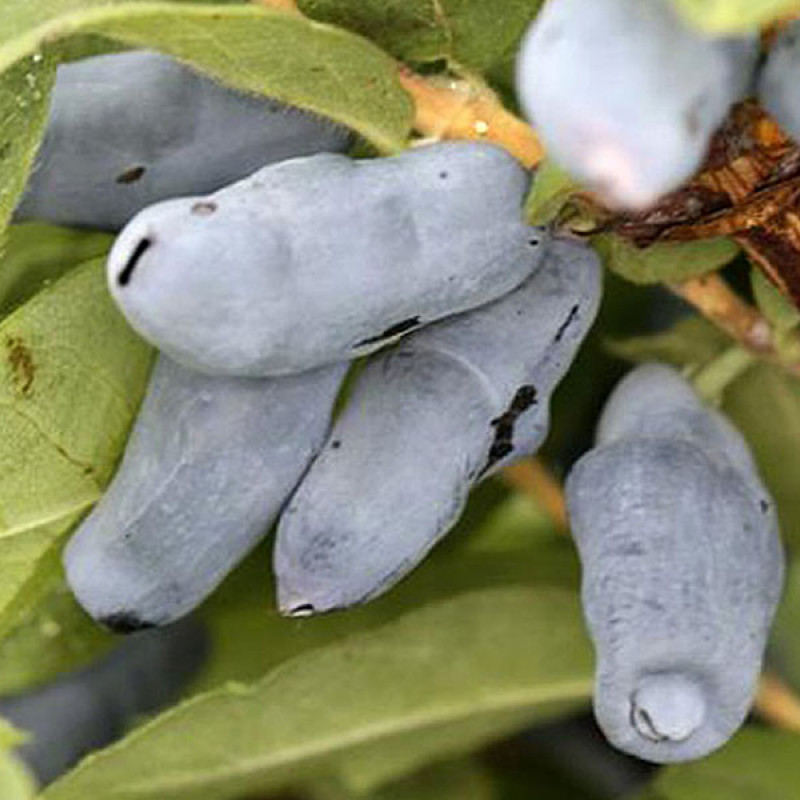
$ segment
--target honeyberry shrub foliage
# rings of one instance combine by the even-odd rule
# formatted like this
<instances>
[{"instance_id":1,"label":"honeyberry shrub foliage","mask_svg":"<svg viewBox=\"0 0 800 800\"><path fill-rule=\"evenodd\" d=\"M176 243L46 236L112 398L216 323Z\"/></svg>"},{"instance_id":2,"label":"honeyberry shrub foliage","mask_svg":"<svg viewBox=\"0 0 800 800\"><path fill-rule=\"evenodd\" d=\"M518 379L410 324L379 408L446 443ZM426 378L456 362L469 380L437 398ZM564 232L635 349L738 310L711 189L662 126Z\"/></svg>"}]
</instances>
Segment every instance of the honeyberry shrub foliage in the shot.
<instances>
[{"instance_id":1,"label":"honeyberry shrub foliage","mask_svg":"<svg viewBox=\"0 0 800 800\"><path fill-rule=\"evenodd\" d=\"M410 139L414 106L396 80L396 58L428 73L449 71L484 80L512 104L511 75L517 43L540 3L526 0L300 0L301 17L247 2L116 2L112 0L5 0L0 6L0 570L0 695L30 689L101 654L113 642L81 613L64 587L59 554L66 537L108 484L145 389L153 354L128 328L106 295L102 265L111 237L35 224L9 225L43 132L56 65L62 61L135 46L162 50L236 88L262 93L323 114L355 130L374 155L400 151ZM214 657L182 703L137 728L117 744L94 755L45 791L46 800L94 797L145 800L231 799L289 789L308 798L494 798L506 795L494 775L469 754L532 723L589 706L593 660L579 612L577 563L571 544L533 502L493 482L476 491L463 522L426 564L385 598L346 613L310 621L282 620L274 611L266 552L256 552L202 609L214 637ZM602 400L629 362L656 358L699 372L723 362L733 344L704 321L689 315L660 333L634 336L654 314L675 315L656 285L719 268L737 258L736 247L724 240L635 250L615 238L595 240L609 267L605 305L595 331L555 400L553 430L544 454L558 469L586 447ZM730 382L718 400L747 436L778 504L789 548L800 542L800 383L768 363L754 363ZM662 800L794 796L800 739L789 733L747 728L724 750L699 764L665 769L643 795ZM799 8L798 0L673 0L691 23L715 32L747 29ZM794 566L771 648L775 669L800 690L800 648L795 617L800 616L800 568ZM530 220L550 221L568 202L574 187L547 161L538 174L528 205ZM0 724L0 798L29 800L37 790L12 752L22 733ZM764 313L784 332L796 327L800 319L761 279L754 277L754 295ZM545 794L544 774L530 774L528 791Z\"/></svg>"}]
</instances>

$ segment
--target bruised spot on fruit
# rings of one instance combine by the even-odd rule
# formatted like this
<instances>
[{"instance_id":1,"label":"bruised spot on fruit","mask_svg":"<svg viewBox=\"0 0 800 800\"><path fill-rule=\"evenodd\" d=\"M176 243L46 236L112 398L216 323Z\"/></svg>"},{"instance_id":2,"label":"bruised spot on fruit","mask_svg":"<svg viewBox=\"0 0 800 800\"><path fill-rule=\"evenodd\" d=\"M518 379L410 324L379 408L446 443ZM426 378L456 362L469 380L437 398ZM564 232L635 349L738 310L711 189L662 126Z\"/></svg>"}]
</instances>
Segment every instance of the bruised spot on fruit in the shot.
<instances>
[{"instance_id":1,"label":"bruised spot on fruit","mask_svg":"<svg viewBox=\"0 0 800 800\"><path fill-rule=\"evenodd\" d=\"M360 348L392 339L417 327L421 324L419 315L405 320L390 327L377 336L365 339L359 342L355 345L354 349Z\"/></svg>"},{"instance_id":2,"label":"bruised spot on fruit","mask_svg":"<svg viewBox=\"0 0 800 800\"><path fill-rule=\"evenodd\" d=\"M7 359L11 368L14 382L23 395L28 395L32 388L36 373L36 369L30 349L21 337L8 337L6 341Z\"/></svg>"},{"instance_id":3,"label":"bruised spot on fruit","mask_svg":"<svg viewBox=\"0 0 800 800\"><path fill-rule=\"evenodd\" d=\"M490 422L495 431L495 436L489 452L487 462L480 474L484 474L498 462L514 451L513 439L515 426L520 416L537 403L537 389L532 385L524 385L517 390L506 412Z\"/></svg>"},{"instance_id":4,"label":"bruised spot on fruit","mask_svg":"<svg viewBox=\"0 0 800 800\"><path fill-rule=\"evenodd\" d=\"M138 166L132 167L120 174L116 179L116 183L123 185L129 185L138 182L143 177L146 172L146 167L140 165Z\"/></svg>"}]
</instances>

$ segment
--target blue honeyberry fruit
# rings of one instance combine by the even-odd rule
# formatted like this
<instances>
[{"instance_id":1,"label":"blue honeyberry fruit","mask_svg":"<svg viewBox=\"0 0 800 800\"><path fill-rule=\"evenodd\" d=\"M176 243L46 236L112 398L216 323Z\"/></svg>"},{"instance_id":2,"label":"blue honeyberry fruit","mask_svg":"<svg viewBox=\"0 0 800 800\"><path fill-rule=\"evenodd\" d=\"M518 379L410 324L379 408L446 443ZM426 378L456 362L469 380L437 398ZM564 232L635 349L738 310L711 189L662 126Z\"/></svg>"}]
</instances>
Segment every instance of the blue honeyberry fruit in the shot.
<instances>
[{"instance_id":1,"label":"blue honeyberry fruit","mask_svg":"<svg viewBox=\"0 0 800 800\"><path fill-rule=\"evenodd\" d=\"M335 399L347 365L336 365L281 379L216 378L194 373L161 356L155 368L148 393L119 468L108 490L68 543L64 557L68 582L79 602L91 616L113 630L123 632L170 623L196 608L266 533L326 437Z\"/></svg>"},{"instance_id":2,"label":"blue honeyberry fruit","mask_svg":"<svg viewBox=\"0 0 800 800\"><path fill-rule=\"evenodd\" d=\"M92 751L112 743L143 715L154 712L176 700L182 690L204 664L208 648L208 638L205 630L196 620L188 620L168 628L138 634L127 639L108 655L87 667L65 675L50 683L21 694L0 699L0 715L31 737L17 749L19 754L41 784L50 783Z\"/></svg>"},{"instance_id":3,"label":"blue honeyberry fruit","mask_svg":"<svg viewBox=\"0 0 800 800\"><path fill-rule=\"evenodd\" d=\"M384 592L415 567L457 521L474 484L516 459L534 453L548 433L550 396L571 364L597 313L601 291L601 273L596 255L588 247L564 240L553 240L540 270L516 291L493 303L411 335L397 348L374 358L359 378L346 409L337 420L325 446L280 519L274 555L280 610L287 615L304 615L352 606Z\"/></svg>"},{"instance_id":4,"label":"blue honeyberry fruit","mask_svg":"<svg viewBox=\"0 0 800 800\"><path fill-rule=\"evenodd\" d=\"M239 93L224 87L163 54L150 51L131 51L94 57L59 67L46 134L25 194L16 212L16 220L41 220L66 225L118 230L141 209L167 198L211 192L244 177L265 164L322 151L345 151L351 138L345 129L321 118L268 99Z\"/></svg>"},{"instance_id":5,"label":"blue honeyberry fruit","mask_svg":"<svg viewBox=\"0 0 800 800\"><path fill-rule=\"evenodd\" d=\"M610 206L637 210L651 206L663 195L679 187L701 166L713 134L734 102L742 98L751 84L758 51L757 33L739 38L713 38L688 28L667 0L548 0L524 38L517 62L517 89L521 104L556 162Z\"/></svg>"},{"instance_id":6,"label":"blue honeyberry fruit","mask_svg":"<svg viewBox=\"0 0 800 800\"><path fill-rule=\"evenodd\" d=\"M566 486L569 514L583 569L582 599L597 658L594 706L597 719L610 742L623 751L652 762L665 763L701 758L724 744L743 723L755 693L768 631L780 596L784 566L773 500L762 484L744 440L721 414L704 406L677 370L651 363L634 370L615 391L600 421L596 447L576 464Z\"/></svg>"},{"instance_id":7,"label":"blue honeyberry fruit","mask_svg":"<svg viewBox=\"0 0 800 800\"><path fill-rule=\"evenodd\" d=\"M120 234L107 264L111 293L135 330L174 360L206 373L260 376L293 373L363 355L424 324L485 304L511 291L536 270L546 240L543 230L522 223L522 203L530 180L526 172L507 152L485 143L443 143L408 151L394 157L359 161L339 155L323 154L269 166L243 181L210 196L169 201L141 212Z\"/></svg>"}]
</instances>

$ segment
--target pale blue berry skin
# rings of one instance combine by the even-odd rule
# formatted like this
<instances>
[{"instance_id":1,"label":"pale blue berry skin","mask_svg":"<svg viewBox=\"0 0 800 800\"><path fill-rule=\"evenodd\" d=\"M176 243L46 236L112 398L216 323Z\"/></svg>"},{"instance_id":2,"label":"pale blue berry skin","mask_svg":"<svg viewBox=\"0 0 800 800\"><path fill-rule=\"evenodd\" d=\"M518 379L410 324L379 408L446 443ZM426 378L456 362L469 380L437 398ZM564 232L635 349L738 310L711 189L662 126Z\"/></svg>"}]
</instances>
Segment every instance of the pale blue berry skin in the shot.
<instances>
[{"instance_id":1,"label":"pale blue berry skin","mask_svg":"<svg viewBox=\"0 0 800 800\"><path fill-rule=\"evenodd\" d=\"M757 686L767 635L781 593L784 565L775 509L742 437L719 413L704 406L677 370L652 363L634 370L615 390L600 423L596 448L577 462L566 485L570 522L583 567L582 603L597 655L595 714L609 741L620 749L650 762L669 763L701 758L723 745L745 720Z\"/></svg>"},{"instance_id":2,"label":"pale blue berry skin","mask_svg":"<svg viewBox=\"0 0 800 800\"><path fill-rule=\"evenodd\" d=\"M325 446L280 519L273 558L281 612L288 615L303 615L348 607L382 594L414 568L459 519L472 486L512 461L535 452L548 432L550 395L568 369L597 312L601 291L601 270L592 250L573 242L553 240L539 271L516 291L490 305L443 322L408 337L397 348L374 357L357 381L346 409L337 420Z\"/></svg>"},{"instance_id":3,"label":"pale blue berry skin","mask_svg":"<svg viewBox=\"0 0 800 800\"><path fill-rule=\"evenodd\" d=\"M145 714L154 712L176 700L182 690L203 665L209 648L205 629L193 619L162 630L144 632L128 638L108 655L87 667L65 675L48 684L25 693L0 699L0 715L32 738L17 749L19 755L43 786L56 779L90 752L112 743Z\"/></svg>"},{"instance_id":4,"label":"pale blue berry skin","mask_svg":"<svg viewBox=\"0 0 800 800\"><path fill-rule=\"evenodd\" d=\"M140 334L179 363L206 373L258 376L288 374L367 354L413 328L485 304L513 290L536 270L547 243L543 230L522 223L522 204L530 181L527 173L507 152L486 143L451 142L406 151L395 157L358 161L340 155L324 154L275 164L211 196L169 201L141 212L120 234L108 261L109 288L124 315Z\"/></svg>"},{"instance_id":5,"label":"pale blue berry skin","mask_svg":"<svg viewBox=\"0 0 800 800\"><path fill-rule=\"evenodd\" d=\"M743 98L751 85L758 52L758 34L734 38L711 38L689 28L666 0L548 0L523 40L517 62L517 90L521 105L556 162L609 206L638 210L654 205L663 195L678 188L696 172L706 155L712 135L724 119L732 103Z\"/></svg>"},{"instance_id":6,"label":"pale blue berry skin","mask_svg":"<svg viewBox=\"0 0 800 800\"><path fill-rule=\"evenodd\" d=\"M59 67L47 129L28 187L16 212L16 221L41 220L64 225L119 230L141 209L168 198L212 192L270 163L323 151L345 151L351 136L341 127L273 100L235 92L158 52L133 51L99 56Z\"/></svg>"},{"instance_id":7,"label":"pale blue berry skin","mask_svg":"<svg viewBox=\"0 0 800 800\"><path fill-rule=\"evenodd\" d=\"M337 365L282 379L214 378L191 372L162 356L155 367L146 399L128 443L124 458L108 490L68 543L64 558L67 580L78 601L93 618L119 633L169 623L187 614L201 603L266 533L324 441L336 396L347 365Z\"/></svg>"},{"instance_id":8,"label":"pale blue berry skin","mask_svg":"<svg viewBox=\"0 0 800 800\"><path fill-rule=\"evenodd\" d=\"M790 136L800 142L800 22L792 22L778 35L768 55L760 76L758 90L759 99L764 107Z\"/></svg>"}]
</instances>

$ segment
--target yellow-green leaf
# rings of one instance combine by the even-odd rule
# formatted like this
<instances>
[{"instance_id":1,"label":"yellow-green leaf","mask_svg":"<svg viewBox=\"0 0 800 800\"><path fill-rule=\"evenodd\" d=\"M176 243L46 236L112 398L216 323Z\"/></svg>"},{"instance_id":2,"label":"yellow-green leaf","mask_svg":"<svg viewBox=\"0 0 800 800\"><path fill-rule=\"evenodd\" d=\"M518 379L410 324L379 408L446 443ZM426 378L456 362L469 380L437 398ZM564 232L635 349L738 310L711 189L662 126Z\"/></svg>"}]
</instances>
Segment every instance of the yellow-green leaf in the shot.
<instances>
[{"instance_id":1,"label":"yellow-green leaf","mask_svg":"<svg viewBox=\"0 0 800 800\"><path fill-rule=\"evenodd\" d=\"M110 477L143 394L152 353L130 329L107 295L102 261L94 261L77 268L35 296L0 323L0 491L0 568L4 577L0 587L0 633L19 622L32 602L50 592L58 578L58 549L63 536L98 497Z\"/></svg>"},{"instance_id":2,"label":"yellow-green leaf","mask_svg":"<svg viewBox=\"0 0 800 800\"><path fill-rule=\"evenodd\" d=\"M23 190L45 126L49 104L49 94L55 74L55 65L50 57L39 52L21 58L16 62L0 69L0 234L4 229ZM0 3L0 18L4 15ZM4 30L0 20L0 31Z\"/></svg>"},{"instance_id":3,"label":"yellow-green leaf","mask_svg":"<svg viewBox=\"0 0 800 800\"><path fill-rule=\"evenodd\" d=\"M176 2L99 2L68 0L25 0L0 9L0 72L39 49L43 43L76 34L96 34L111 37L132 45L162 50L235 88L271 96L303 108L323 114L359 132L383 152L402 150L412 121L412 104L397 80L395 62L372 43L348 31L256 5L201 5Z\"/></svg>"}]
</instances>

